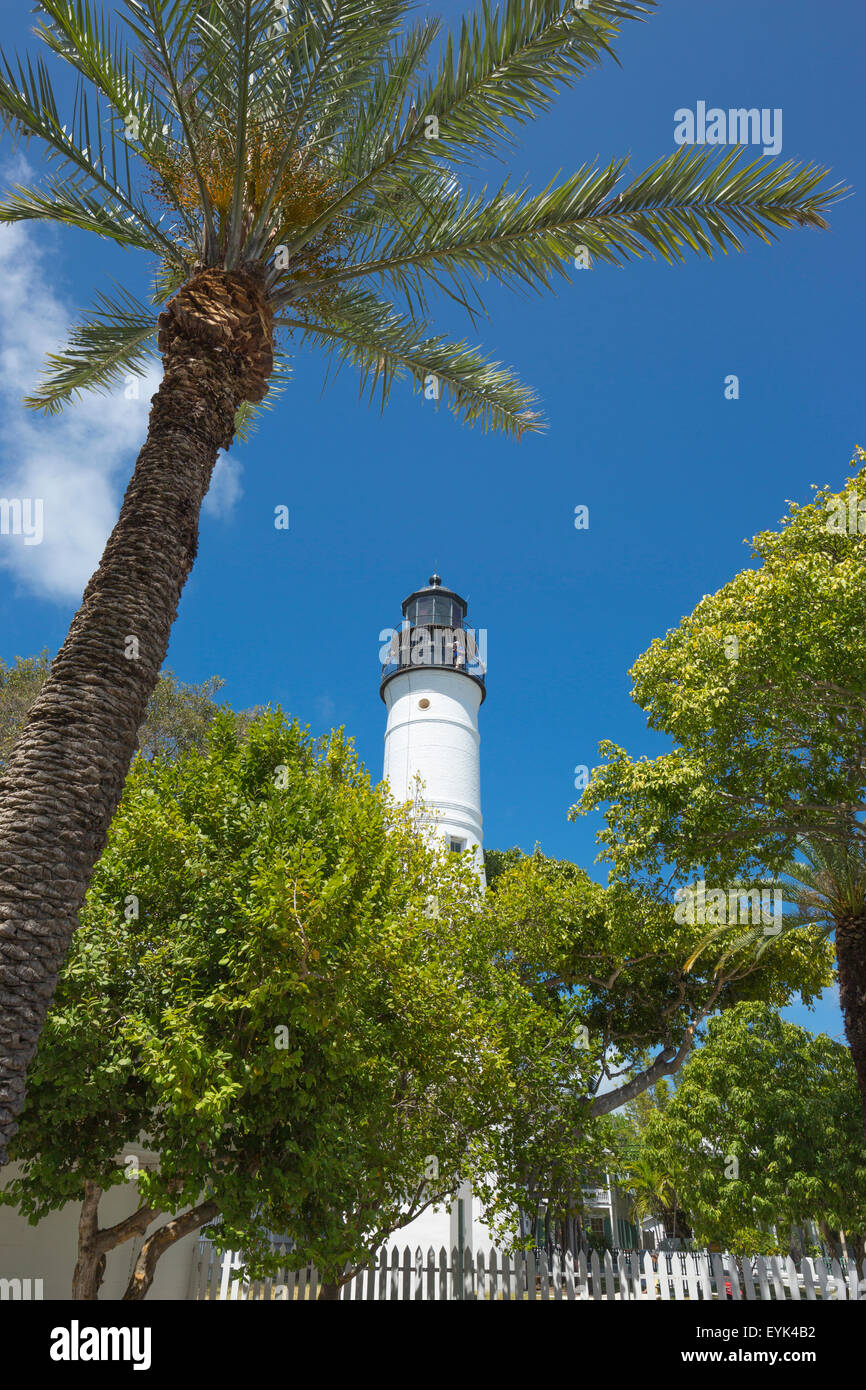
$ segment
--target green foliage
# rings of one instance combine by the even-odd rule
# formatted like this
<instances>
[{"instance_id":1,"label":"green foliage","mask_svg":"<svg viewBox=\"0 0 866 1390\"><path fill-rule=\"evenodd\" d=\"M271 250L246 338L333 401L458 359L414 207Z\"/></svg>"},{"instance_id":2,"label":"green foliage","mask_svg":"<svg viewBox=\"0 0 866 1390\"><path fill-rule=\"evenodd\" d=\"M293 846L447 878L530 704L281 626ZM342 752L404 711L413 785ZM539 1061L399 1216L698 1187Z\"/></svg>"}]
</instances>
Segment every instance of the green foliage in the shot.
<instances>
[{"instance_id":1,"label":"green foliage","mask_svg":"<svg viewBox=\"0 0 866 1390\"><path fill-rule=\"evenodd\" d=\"M23 726L28 711L47 677L50 667L50 659L46 649L39 657L17 658L11 666L0 658L0 770L4 766Z\"/></svg>"},{"instance_id":2,"label":"green foliage","mask_svg":"<svg viewBox=\"0 0 866 1390\"><path fill-rule=\"evenodd\" d=\"M835 1230L866 1231L866 1167L856 1078L848 1049L822 1034L816 1035L782 1020L773 1008L753 1003L740 1005L709 1022L706 1041L687 1061L675 1093L654 1113L640 1136L639 1157L647 1168L662 1175L678 1195L698 1242L714 1242L739 1254L787 1252L790 1226L824 1218Z\"/></svg>"},{"instance_id":3,"label":"green foliage","mask_svg":"<svg viewBox=\"0 0 866 1390\"><path fill-rule=\"evenodd\" d=\"M665 639L656 639L635 665L633 698L647 713L650 727L670 735L676 747L660 758L634 760L610 742L601 746L607 763L596 771L575 813L606 805L606 827L600 837L605 853L621 876L649 875L657 884L687 877L699 865L717 884L783 867L801 835L846 844L863 837L862 811L866 781L866 644L862 616L866 603L866 535L846 523L866 491L866 454L858 450L849 480L839 493L822 488L808 505L792 504L779 530L760 533L752 543L757 564L702 601Z\"/></svg>"},{"instance_id":4,"label":"green foliage","mask_svg":"<svg viewBox=\"0 0 866 1390\"><path fill-rule=\"evenodd\" d=\"M204 750L192 748L177 759L136 760L92 886L29 1079L28 1103L11 1151L25 1169L4 1194L35 1219L82 1193L85 1176L105 1188L124 1180L122 1148L142 1138L160 1158L138 1178L139 1194L157 1210L175 1210L207 1193L219 1204L218 1240L246 1252L250 1271L273 1268L266 1233L285 1230L296 1242L293 1261L337 1275L430 1201L447 1198L467 1175L485 1199L491 1221L506 1223L529 1185L552 1191L570 1176L590 1142L583 1133L589 1068L566 1014L524 980L512 958L513 939L483 902L470 863L422 841L382 788L373 788L342 733L318 742L274 711L257 718L242 737L228 711L212 719Z\"/></svg>"},{"instance_id":5,"label":"green foliage","mask_svg":"<svg viewBox=\"0 0 866 1390\"><path fill-rule=\"evenodd\" d=\"M819 926L775 940L761 958L736 959L721 971L700 957L691 967L688 962L707 932L704 925L677 922L670 902L616 881L603 888L576 865L547 858L538 851L526 858L513 850L488 858L492 873L490 899L515 952L525 963L526 979L537 992L556 994L560 1006L589 1030L588 1052L598 1075L617 1076L623 1080L643 1068L648 1049L677 1049L687 1042L704 1016L749 997L784 1005L799 993L809 1001L832 979L832 950Z\"/></svg>"},{"instance_id":6,"label":"green foliage","mask_svg":"<svg viewBox=\"0 0 866 1390\"><path fill-rule=\"evenodd\" d=\"M198 684L179 681L171 670L162 671L150 701L138 737L138 748L145 757L167 756L176 757L193 748L203 748L208 728L218 709L213 699L225 682L215 675ZM27 714L48 676L51 661L46 649L39 657L17 658L12 666L0 660L0 770L5 763L23 728ZM239 730L245 729L256 714L255 709L234 714Z\"/></svg>"}]
</instances>

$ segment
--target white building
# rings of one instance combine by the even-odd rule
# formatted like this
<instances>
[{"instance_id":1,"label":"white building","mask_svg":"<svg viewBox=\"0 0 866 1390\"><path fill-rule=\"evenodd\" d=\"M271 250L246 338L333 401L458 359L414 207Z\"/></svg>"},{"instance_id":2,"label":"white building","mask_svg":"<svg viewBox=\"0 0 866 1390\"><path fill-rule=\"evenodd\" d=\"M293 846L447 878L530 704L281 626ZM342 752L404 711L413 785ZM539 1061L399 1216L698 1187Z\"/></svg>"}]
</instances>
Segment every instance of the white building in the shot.
<instances>
[{"instance_id":1,"label":"white building","mask_svg":"<svg viewBox=\"0 0 866 1390\"><path fill-rule=\"evenodd\" d=\"M415 803L420 821L456 851L474 850L483 884L483 823L481 804L479 710L486 696L486 635L467 626L467 602L434 574L426 586L411 593L402 603L403 622L399 632L393 632L384 655L380 693L387 709L383 776L398 801ZM463 1184L450 1208L428 1209L394 1235L395 1242L421 1247L425 1255L429 1247L489 1249L494 1239L480 1218L479 1205L468 1182Z\"/></svg>"}]
</instances>

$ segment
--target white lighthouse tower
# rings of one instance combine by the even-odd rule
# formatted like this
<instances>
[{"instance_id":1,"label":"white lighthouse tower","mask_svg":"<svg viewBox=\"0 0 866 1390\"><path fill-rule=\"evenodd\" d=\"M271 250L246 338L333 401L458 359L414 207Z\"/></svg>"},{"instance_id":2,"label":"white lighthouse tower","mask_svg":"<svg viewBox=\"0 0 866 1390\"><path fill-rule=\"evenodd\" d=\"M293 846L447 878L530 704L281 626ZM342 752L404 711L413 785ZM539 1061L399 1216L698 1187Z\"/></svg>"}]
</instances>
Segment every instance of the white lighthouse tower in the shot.
<instances>
[{"instance_id":1,"label":"white lighthouse tower","mask_svg":"<svg viewBox=\"0 0 866 1390\"><path fill-rule=\"evenodd\" d=\"M482 875L483 824L481 811L479 709L485 697L486 641L466 624L467 602L454 591L443 587L439 574L433 574L425 587L415 591L402 602L403 624L400 633L392 636L382 669L381 694L388 711L385 739L384 777L398 800L422 802L421 816L456 851L474 849Z\"/></svg>"},{"instance_id":2,"label":"white lighthouse tower","mask_svg":"<svg viewBox=\"0 0 866 1390\"><path fill-rule=\"evenodd\" d=\"M380 654L383 660L380 693L388 711L385 737L384 776L397 800L415 802L422 823L457 852L473 850L480 878L484 882L478 714L486 694L486 634L467 627L467 601L443 585L440 576L434 573L426 586L411 593L402 603L403 623L399 633L380 633L380 640L391 637ZM493 1237L479 1215L470 1184L464 1181L449 1210L428 1209L394 1235L397 1243L427 1249L489 1248Z\"/></svg>"}]
</instances>

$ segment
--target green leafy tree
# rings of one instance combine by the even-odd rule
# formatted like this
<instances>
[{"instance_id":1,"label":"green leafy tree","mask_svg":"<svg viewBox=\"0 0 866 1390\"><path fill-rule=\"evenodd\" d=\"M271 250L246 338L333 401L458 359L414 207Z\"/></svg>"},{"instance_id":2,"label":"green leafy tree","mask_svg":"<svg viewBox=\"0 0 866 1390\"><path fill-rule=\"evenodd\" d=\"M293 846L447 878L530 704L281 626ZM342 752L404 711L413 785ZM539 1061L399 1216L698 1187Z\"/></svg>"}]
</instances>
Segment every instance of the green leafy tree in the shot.
<instances>
[{"instance_id":1,"label":"green leafy tree","mask_svg":"<svg viewBox=\"0 0 866 1390\"><path fill-rule=\"evenodd\" d=\"M855 1252L861 1258L866 1227L866 1156L863 1149L856 1078L848 1049L823 1034L816 1035L782 1020L774 1008L756 1002L741 1004L709 1022L705 1044L691 1053L671 1100L652 1116L641 1137L640 1156L651 1168L664 1174L681 1201L698 1241L716 1243L740 1255L787 1251L791 1228L811 1220L853 1233Z\"/></svg>"},{"instance_id":2,"label":"green leafy tree","mask_svg":"<svg viewBox=\"0 0 866 1390\"><path fill-rule=\"evenodd\" d=\"M497 865L489 896L494 912L512 936L527 986L584 1029L581 1039L593 1080L587 1099L592 1117L611 1114L681 1067L705 1018L746 998L782 1006L798 995L810 1003L832 979L832 950L819 923L795 933L781 933L759 957L754 951L721 963L705 958L700 949L706 938L706 926L679 919L670 902L615 881L603 888L575 864L550 859L539 852L515 859L510 851Z\"/></svg>"},{"instance_id":3,"label":"green leafy tree","mask_svg":"<svg viewBox=\"0 0 866 1390\"><path fill-rule=\"evenodd\" d=\"M668 1177L652 1160L646 1151L643 1142L649 1124L653 1117L666 1106L671 1094L670 1083L664 1077L653 1086L639 1094L618 1114L612 1116L611 1160L610 1166L616 1177L617 1184L627 1192L630 1200L632 1219L639 1225L648 1217L663 1223L666 1238L684 1241L691 1239L691 1229L688 1225L677 1194Z\"/></svg>"},{"instance_id":4,"label":"green leafy tree","mask_svg":"<svg viewBox=\"0 0 866 1390\"><path fill-rule=\"evenodd\" d=\"M866 603L866 522L861 501L866 493L866 454L859 449L842 491L820 490L808 505L792 503L779 531L763 532L752 541L757 566L743 571L716 593L708 596L663 639L656 639L633 668L633 698L647 712L649 725L674 739L674 751L654 759L632 760L623 749L604 742L605 766L597 768L576 812L606 806L601 842L619 877L664 896L698 871L725 896L789 865L800 835L853 866L861 861L866 825L866 639L862 618ZM857 894L837 921L835 945L846 1032L866 1108L866 917Z\"/></svg>"},{"instance_id":5,"label":"green leafy tree","mask_svg":"<svg viewBox=\"0 0 866 1390\"><path fill-rule=\"evenodd\" d=\"M218 708L213 698L226 683L216 675L198 684L180 681L171 670L163 670L148 704L144 720L138 733L137 748L147 759L162 755L176 757L194 747L203 748L208 728ZM4 765L25 723L27 715L50 673L50 660L46 651L38 657L16 658L12 666L0 660L0 770ZM250 710L235 714L239 729L246 728L258 711Z\"/></svg>"},{"instance_id":6,"label":"green leafy tree","mask_svg":"<svg viewBox=\"0 0 866 1390\"><path fill-rule=\"evenodd\" d=\"M277 713L262 715L242 737L228 711L212 720L205 749L134 764L47 1022L12 1154L21 1167L2 1195L35 1221L71 1201L82 1203L74 1297L96 1298L109 1252L135 1234L144 1237L125 1298L144 1298L161 1254L184 1235L219 1218L213 1234L223 1247L243 1250L250 1274L273 1273L272 1230L292 1236L294 1265L315 1261L331 1297L349 1265L365 1263L391 1231L471 1178L495 1227L511 1230L528 1175L550 1191L590 1142L581 1126L587 1065L567 1018L525 984L515 962L514 936L486 908L470 863L422 841L383 788L373 789L341 733L317 742ZM139 1202L122 1221L99 1227L100 1195L134 1176Z\"/></svg>"},{"instance_id":7,"label":"green leafy tree","mask_svg":"<svg viewBox=\"0 0 866 1390\"><path fill-rule=\"evenodd\" d=\"M541 425L532 392L466 340L450 340L430 325L430 299L444 292L472 314L483 307L479 279L544 291L569 273L577 246L597 261L617 264L648 253L675 262L691 251L709 256L792 226L825 227L824 212L840 190L826 187L823 169L684 148L633 177L622 159L601 168L586 165L537 194L508 182L497 188L464 186L465 167L496 152L566 87L611 54L622 24L649 13L653 0L594 0L589 8L555 0L509 0L493 11L486 2L432 58L441 27L432 17L409 26L407 0L126 0L111 18L91 0L40 0L37 37L77 89L63 122L48 61L2 61L0 116L45 151L46 175L36 186L15 186L0 204L0 221L52 221L146 253L157 266L149 304L123 288L101 293L29 402L53 412L85 390L112 388L126 373L142 373L154 350L164 366L142 451L104 555L5 772L0 807L0 1163L24 1099L25 1077L95 863L102 851L196 549L199 512L218 454L287 378L277 333L355 367L372 394L407 376L418 389L430 380L457 415L518 436ZM64 844L62 874L54 857Z\"/></svg>"}]
</instances>

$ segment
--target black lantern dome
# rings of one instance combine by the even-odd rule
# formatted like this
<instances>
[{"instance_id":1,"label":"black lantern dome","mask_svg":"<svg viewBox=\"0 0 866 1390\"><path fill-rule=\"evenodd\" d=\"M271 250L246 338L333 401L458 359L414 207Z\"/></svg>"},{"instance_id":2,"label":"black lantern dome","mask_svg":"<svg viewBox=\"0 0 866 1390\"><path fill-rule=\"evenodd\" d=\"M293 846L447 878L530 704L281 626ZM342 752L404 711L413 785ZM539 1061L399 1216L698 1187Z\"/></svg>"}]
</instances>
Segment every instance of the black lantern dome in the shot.
<instances>
[{"instance_id":1,"label":"black lantern dome","mask_svg":"<svg viewBox=\"0 0 866 1390\"><path fill-rule=\"evenodd\" d=\"M444 587L440 576L435 573L429 579L427 586L413 592L402 603L402 613L412 626L463 628L468 606L466 601L454 591Z\"/></svg>"},{"instance_id":2,"label":"black lantern dome","mask_svg":"<svg viewBox=\"0 0 866 1390\"><path fill-rule=\"evenodd\" d=\"M432 573L426 586L413 591L402 603L403 623L401 632L393 638L387 659L382 666L380 692L384 700L384 687L391 678L408 669L448 669L457 671L478 683L485 699L485 672L479 656L475 632L465 624L469 604L457 592L444 586L439 573Z\"/></svg>"}]
</instances>

